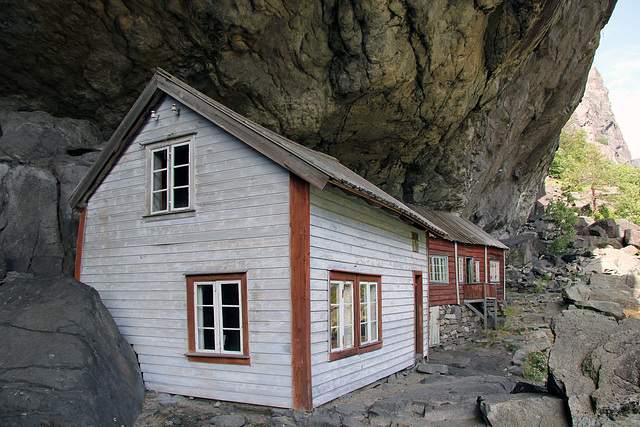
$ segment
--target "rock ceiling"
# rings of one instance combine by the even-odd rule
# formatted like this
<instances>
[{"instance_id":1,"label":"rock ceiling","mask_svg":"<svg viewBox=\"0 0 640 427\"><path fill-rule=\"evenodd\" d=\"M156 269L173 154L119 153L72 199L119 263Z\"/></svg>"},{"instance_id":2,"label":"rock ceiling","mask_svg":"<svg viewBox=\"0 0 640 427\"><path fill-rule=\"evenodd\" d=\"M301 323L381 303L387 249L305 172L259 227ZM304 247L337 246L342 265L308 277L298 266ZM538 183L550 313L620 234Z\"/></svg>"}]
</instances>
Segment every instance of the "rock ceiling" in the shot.
<instances>
[{"instance_id":1,"label":"rock ceiling","mask_svg":"<svg viewBox=\"0 0 640 427\"><path fill-rule=\"evenodd\" d=\"M438 209L458 211L491 231L502 230L526 216L552 159L560 130L580 101L601 30L613 10L616 0L491 0L457 1L378 0L301 2L281 0L224 1L140 0L66 1L20 0L0 3L0 96L17 108L46 111L54 115L88 119L103 129L112 128L120 121L158 65L248 117L303 144L328 153L399 198Z\"/></svg>"}]
</instances>

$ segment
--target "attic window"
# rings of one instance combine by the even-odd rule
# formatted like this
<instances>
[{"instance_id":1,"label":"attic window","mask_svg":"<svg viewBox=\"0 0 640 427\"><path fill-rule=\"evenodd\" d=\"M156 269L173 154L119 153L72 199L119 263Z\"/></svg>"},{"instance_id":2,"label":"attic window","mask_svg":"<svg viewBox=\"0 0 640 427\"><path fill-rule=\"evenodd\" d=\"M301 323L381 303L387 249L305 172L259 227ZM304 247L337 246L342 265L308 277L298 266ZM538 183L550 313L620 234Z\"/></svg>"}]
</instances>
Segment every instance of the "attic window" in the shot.
<instances>
[{"instance_id":1,"label":"attic window","mask_svg":"<svg viewBox=\"0 0 640 427\"><path fill-rule=\"evenodd\" d=\"M191 210L193 206L193 136L146 145L148 162L148 213L152 215L179 212Z\"/></svg>"}]
</instances>

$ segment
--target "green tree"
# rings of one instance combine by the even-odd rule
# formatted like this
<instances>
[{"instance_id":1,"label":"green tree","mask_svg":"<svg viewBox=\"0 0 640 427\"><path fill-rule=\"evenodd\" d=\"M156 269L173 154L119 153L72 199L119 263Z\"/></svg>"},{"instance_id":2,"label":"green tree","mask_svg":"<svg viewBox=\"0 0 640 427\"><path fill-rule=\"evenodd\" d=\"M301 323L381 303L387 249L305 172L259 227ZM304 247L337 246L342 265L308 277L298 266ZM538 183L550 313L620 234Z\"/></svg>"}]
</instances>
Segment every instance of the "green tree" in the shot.
<instances>
[{"instance_id":1,"label":"green tree","mask_svg":"<svg viewBox=\"0 0 640 427\"><path fill-rule=\"evenodd\" d=\"M567 193L572 190L579 191L589 190L591 197L590 207L583 211L598 218L613 216L615 218L623 218L640 224L640 170L627 164L616 164L602 156L597 146L586 140L584 130L571 133L563 131L559 139L559 146L549 171L550 176L563 182L563 191ZM598 192L605 186L617 187L617 194L606 195L606 200L609 204L603 208L597 205L601 197ZM600 143L606 143L606 140L601 140Z\"/></svg>"},{"instance_id":2,"label":"green tree","mask_svg":"<svg viewBox=\"0 0 640 427\"><path fill-rule=\"evenodd\" d=\"M552 220L558 227L559 231L550 248L550 251L554 253L559 253L564 252L575 235L575 231L574 227L578 220L577 213L577 209L569 206L562 200L557 200L550 203L547 209L547 213L551 215Z\"/></svg>"},{"instance_id":3,"label":"green tree","mask_svg":"<svg viewBox=\"0 0 640 427\"><path fill-rule=\"evenodd\" d=\"M608 183L613 162L604 158L597 147L586 139L584 130L573 133L561 132L558 149L551 166L549 175L565 182L581 188L590 188L592 212L598 212L598 190Z\"/></svg>"}]
</instances>

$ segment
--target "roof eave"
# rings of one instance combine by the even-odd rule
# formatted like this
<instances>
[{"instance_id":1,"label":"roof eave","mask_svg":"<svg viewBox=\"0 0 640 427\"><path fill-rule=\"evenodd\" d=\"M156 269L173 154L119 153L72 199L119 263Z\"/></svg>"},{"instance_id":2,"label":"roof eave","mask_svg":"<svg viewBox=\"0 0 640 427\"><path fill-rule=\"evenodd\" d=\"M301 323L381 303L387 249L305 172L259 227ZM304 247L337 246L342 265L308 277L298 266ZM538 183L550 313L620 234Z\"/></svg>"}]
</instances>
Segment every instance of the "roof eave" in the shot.
<instances>
[{"instance_id":1,"label":"roof eave","mask_svg":"<svg viewBox=\"0 0 640 427\"><path fill-rule=\"evenodd\" d=\"M404 218L410 223L418 226L432 232L441 237L446 238L449 234L416 212L408 208L404 208L399 205L391 204L387 201L381 199L377 196L353 185L351 183L334 179L331 178L329 182L338 187L348 191L368 201L371 201Z\"/></svg>"},{"instance_id":2,"label":"roof eave","mask_svg":"<svg viewBox=\"0 0 640 427\"><path fill-rule=\"evenodd\" d=\"M126 146L129 140L135 133L142 124L143 119L162 94L158 89L158 74L155 74L145 88L115 131L95 162L76 187L68 200L70 206L75 210L80 210L84 208L89 198L114 164L117 158Z\"/></svg>"}]
</instances>

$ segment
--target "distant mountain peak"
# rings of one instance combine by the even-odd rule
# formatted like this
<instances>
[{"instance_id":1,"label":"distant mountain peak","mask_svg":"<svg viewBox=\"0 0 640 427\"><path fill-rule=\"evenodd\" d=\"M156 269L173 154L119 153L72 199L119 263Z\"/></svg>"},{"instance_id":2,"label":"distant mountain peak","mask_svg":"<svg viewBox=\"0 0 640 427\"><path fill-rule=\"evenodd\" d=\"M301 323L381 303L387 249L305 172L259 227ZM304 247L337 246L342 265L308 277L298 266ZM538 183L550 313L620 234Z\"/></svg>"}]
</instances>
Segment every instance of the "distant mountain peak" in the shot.
<instances>
[{"instance_id":1,"label":"distant mountain peak","mask_svg":"<svg viewBox=\"0 0 640 427\"><path fill-rule=\"evenodd\" d=\"M631 163L632 157L611 107L608 90L604 84L602 77L596 68L592 65L582 100L565 126L566 131L585 130L587 140L596 144L603 154L616 163Z\"/></svg>"}]
</instances>

